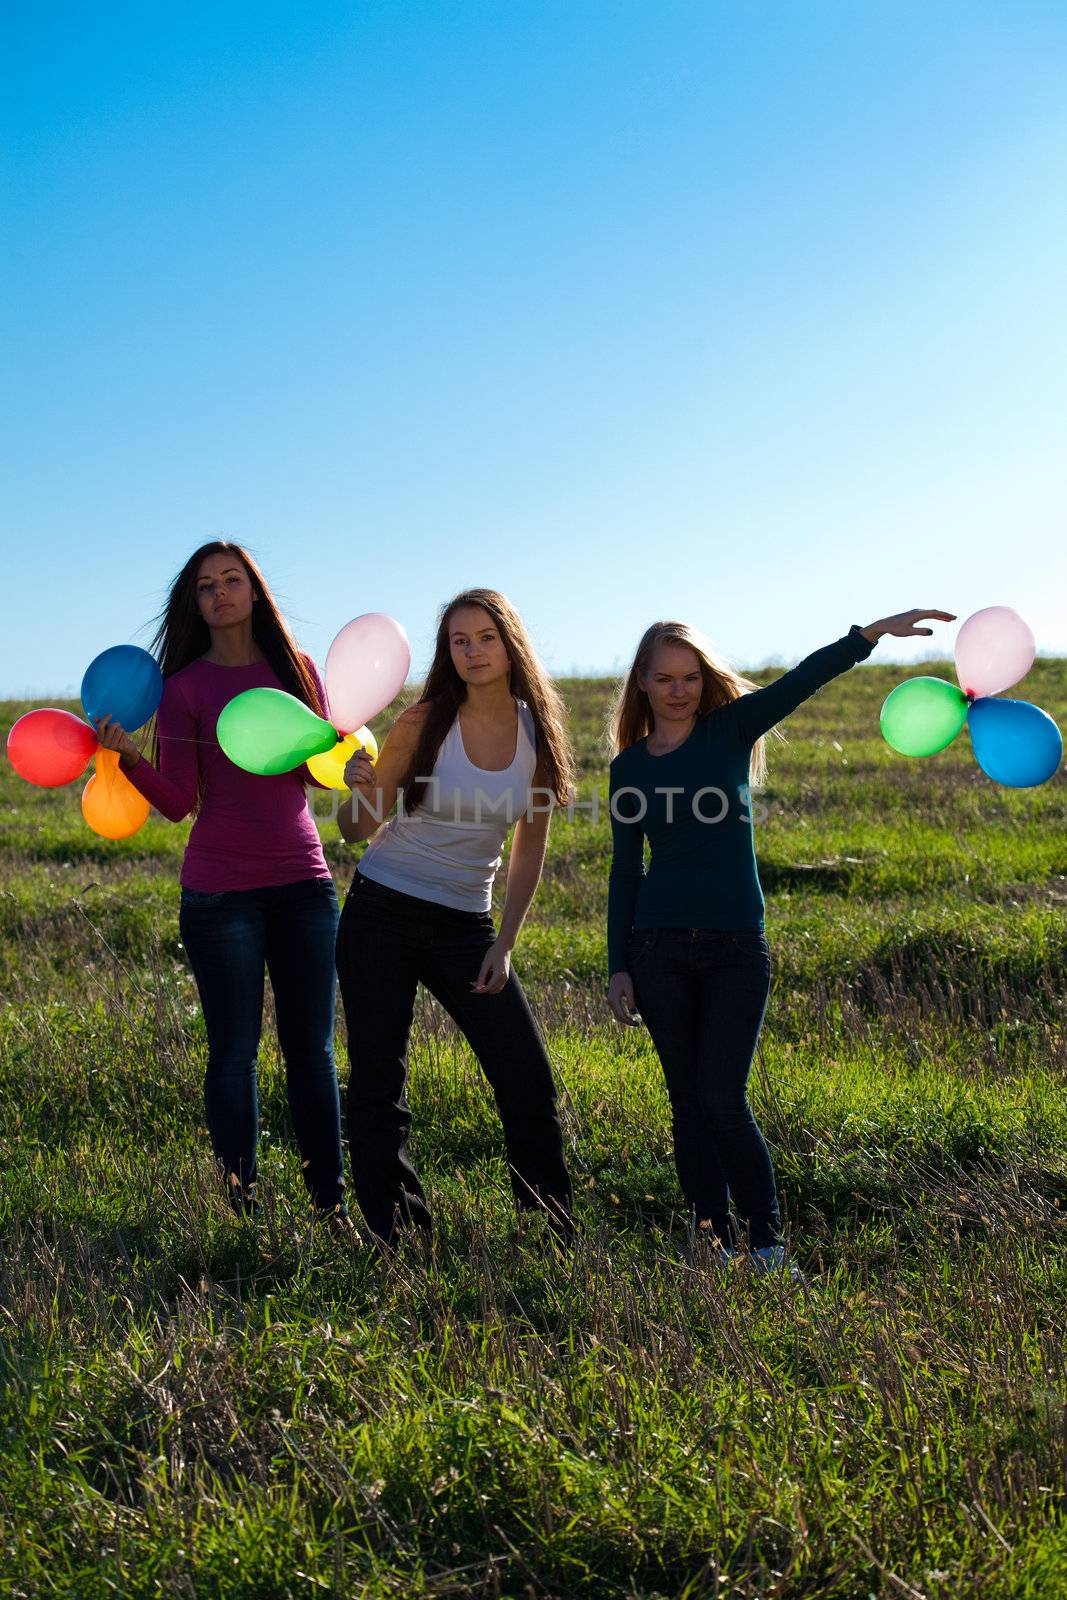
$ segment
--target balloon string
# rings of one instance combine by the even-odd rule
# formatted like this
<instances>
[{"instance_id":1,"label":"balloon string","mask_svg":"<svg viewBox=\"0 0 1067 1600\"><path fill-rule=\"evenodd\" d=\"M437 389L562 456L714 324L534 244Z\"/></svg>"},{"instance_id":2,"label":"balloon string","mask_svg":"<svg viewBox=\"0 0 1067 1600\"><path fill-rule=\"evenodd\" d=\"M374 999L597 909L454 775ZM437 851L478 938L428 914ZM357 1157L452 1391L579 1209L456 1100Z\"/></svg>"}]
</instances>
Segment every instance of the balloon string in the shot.
<instances>
[{"instance_id":1,"label":"balloon string","mask_svg":"<svg viewBox=\"0 0 1067 1600\"><path fill-rule=\"evenodd\" d=\"M166 734L161 734L157 736L161 742L175 742L190 743L213 749L222 749L217 740L211 741L200 738ZM336 729L334 730L338 736L338 743L351 736ZM99 746L97 748L107 748Z\"/></svg>"},{"instance_id":2,"label":"balloon string","mask_svg":"<svg viewBox=\"0 0 1067 1600\"><path fill-rule=\"evenodd\" d=\"M176 742L191 743L217 749L221 748L217 741L211 741L185 736L171 735L158 735L160 742Z\"/></svg>"},{"instance_id":3,"label":"balloon string","mask_svg":"<svg viewBox=\"0 0 1067 1600\"><path fill-rule=\"evenodd\" d=\"M193 737L173 735L161 735L157 735L160 741L191 743L209 745L214 748L220 748L217 740L211 741Z\"/></svg>"},{"instance_id":4,"label":"balloon string","mask_svg":"<svg viewBox=\"0 0 1067 1600\"><path fill-rule=\"evenodd\" d=\"M213 741L193 737L165 734L159 734L159 741L191 743L217 749L221 747L217 740ZM351 736L335 728L339 742Z\"/></svg>"}]
</instances>

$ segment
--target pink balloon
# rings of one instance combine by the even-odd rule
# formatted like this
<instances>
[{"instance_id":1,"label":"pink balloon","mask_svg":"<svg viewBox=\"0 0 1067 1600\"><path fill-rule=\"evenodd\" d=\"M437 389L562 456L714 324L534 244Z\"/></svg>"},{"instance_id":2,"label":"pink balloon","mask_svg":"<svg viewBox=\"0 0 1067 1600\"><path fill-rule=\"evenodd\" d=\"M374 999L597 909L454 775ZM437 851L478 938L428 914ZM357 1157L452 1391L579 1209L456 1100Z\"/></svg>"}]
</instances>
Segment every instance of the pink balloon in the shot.
<instances>
[{"instance_id":1,"label":"pink balloon","mask_svg":"<svg viewBox=\"0 0 1067 1600\"><path fill-rule=\"evenodd\" d=\"M359 729L394 699L404 684L410 665L410 650L404 629L394 619L383 613L368 613L355 618L343 627L332 643L326 659L325 679L330 709L330 720L337 729L346 734Z\"/></svg>"},{"instance_id":2,"label":"pink balloon","mask_svg":"<svg viewBox=\"0 0 1067 1600\"><path fill-rule=\"evenodd\" d=\"M1023 619L1010 607L994 606L978 611L965 621L958 633L955 646L955 658L958 681L965 692L975 698L997 694L1015 684L1026 675L1033 663L1036 647L1032 631Z\"/></svg>"}]
</instances>

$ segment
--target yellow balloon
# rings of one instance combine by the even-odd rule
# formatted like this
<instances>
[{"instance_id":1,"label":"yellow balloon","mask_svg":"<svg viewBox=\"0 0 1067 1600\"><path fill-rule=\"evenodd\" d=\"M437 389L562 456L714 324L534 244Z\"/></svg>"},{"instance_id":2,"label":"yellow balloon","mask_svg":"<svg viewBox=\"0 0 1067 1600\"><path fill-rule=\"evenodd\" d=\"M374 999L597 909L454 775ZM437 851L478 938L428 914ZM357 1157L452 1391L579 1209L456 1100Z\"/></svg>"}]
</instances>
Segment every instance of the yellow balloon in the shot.
<instances>
[{"instance_id":1,"label":"yellow balloon","mask_svg":"<svg viewBox=\"0 0 1067 1600\"><path fill-rule=\"evenodd\" d=\"M365 726L346 736L330 750L310 758L306 764L313 776L327 788L342 790L347 788L343 775L345 767L352 756L360 749L364 749L374 763L378 756L378 746L374 734Z\"/></svg>"},{"instance_id":2,"label":"yellow balloon","mask_svg":"<svg viewBox=\"0 0 1067 1600\"><path fill-rule=\"evenodd\" d=\"M126 838L136 833L148 818L151 804L136 790L123 773L119 765L119 752L100 746L95 754L96 769L83 790L81 804L84 818L92 830L101 836L110 839Z\"/></svg>"}]
</instances>

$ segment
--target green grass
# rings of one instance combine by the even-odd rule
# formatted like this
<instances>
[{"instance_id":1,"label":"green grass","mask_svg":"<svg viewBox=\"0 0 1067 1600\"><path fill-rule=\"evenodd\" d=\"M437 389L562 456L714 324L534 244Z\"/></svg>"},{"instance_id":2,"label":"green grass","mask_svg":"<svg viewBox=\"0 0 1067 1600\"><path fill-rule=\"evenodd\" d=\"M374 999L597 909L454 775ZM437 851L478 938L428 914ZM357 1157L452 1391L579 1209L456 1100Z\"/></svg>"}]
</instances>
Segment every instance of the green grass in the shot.
<instances>
[{"instance_id":1,"label":"green grass","mask_svg":"<svg viewBox=\"0 0 1067 1600\"><path fill-rule=\"evenodd\" d=\"M1041 1600L1067 1592L1063 1326L1067 1317L1067 1045L1067 780L1031 792L996 789L976 768L965 738L927 763L902 761L880 742L876 710L901 670L865 666L830 686L787 723L788 742L774 743L757 840L776 978L753 1085L808 1292L713 1267L680 1216L663 1079L645 1034L615 1029L602 1002L608 819L555 820L544 881L515 959L549 1033L584 1236L571 1258L555 1263L513 1216L493 1103L464 1042L425 996L419 999L411 1069L418 1160L439 1220L435 1248L385 1265L368 1252L343 1253L308 1220L272 1025L261 1052L262 1222L236 1225L215 1189L202 1113L204 1028L179 941L177 876L187 829L155 820L124 844L99 842L81 822L77 789L42 792L0 772L0 1595L29 1596L389 1596L777 1597ZM565 680L585 796L605 784L608 683ZM1067 724L1067 663L1040 661L1019 691ZM325 819L322 834L342 889L355 859Z\"/></svg>"}]
</instances>

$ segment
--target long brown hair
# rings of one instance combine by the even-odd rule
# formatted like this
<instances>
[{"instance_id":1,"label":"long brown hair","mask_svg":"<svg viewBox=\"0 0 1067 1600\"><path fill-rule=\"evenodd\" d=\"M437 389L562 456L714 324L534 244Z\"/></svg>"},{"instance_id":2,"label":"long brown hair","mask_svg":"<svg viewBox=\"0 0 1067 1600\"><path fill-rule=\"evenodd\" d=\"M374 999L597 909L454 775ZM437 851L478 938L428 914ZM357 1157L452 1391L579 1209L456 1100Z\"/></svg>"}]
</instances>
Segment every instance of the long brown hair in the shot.
<instances>
[{"instance_id":1,"label":"long brown hair","mask_svg":"<svg viewBox=\"0 0 1067 1600\"><path fill-rule=\"evenodd\" d=\"M489 614L499 634L510 664L509 686L512 693L529 705L535 725L538 763L547 786L561 806L569 802L575 774L574 759L566 726L567 714L562 700L542 666L517 609L505 596L491 589L477 588L463 591L447 603L440 613L433 660L418 701L429 706L414 753L400 788L405 809L412 812L421 802L443 741L468 693L452 661L449 636L450 616L463 607L479 607Z\"/></svg>"},{"instance_id":2,"label":"long brown hair","mask_svg":"<svg viewBox=\"0 0 1067 1600\"><path fill-rule=\"evenodd\" d=\"M702 716L760 687L736 671L716 650L705 634L687 624L675 621L661 621L653 624L645 631L616 699L611 715L610 735L616 754L652 733L654 721L648 694L639 687L638 677L648 673L654 651L661 645L681 646L692 650L698 658L702 679L702 691L697 715ZM753 745L750 758L750 785L757 785L765 781L767 767L765 739L761 736Z\"/></svg>"},{"instance_id":3,"label":"long brown hair","mask_svg":"<svg viewBox=\"0 0 1067 1600\"><path fill-rule=\"evenodd\" d=\"M245 568L257 597L252 610L252 637L285 689L322 717L327 714L311 674L255 560L243 546L226 540L214 540L200 546L189 558L172 582L151 646L165 680L204 655L211 645L210 631L199 610L196 591L200 564L211 555L231 555ZM153 762L159 764L158 732L153 728Z\"/></svg>"}]
</instances>

